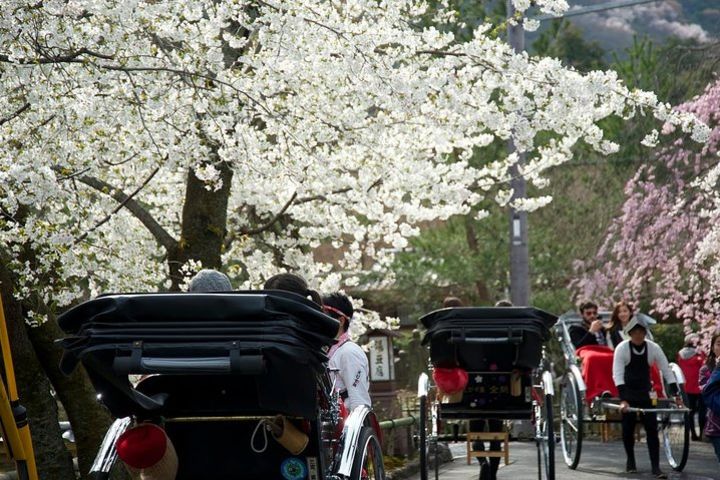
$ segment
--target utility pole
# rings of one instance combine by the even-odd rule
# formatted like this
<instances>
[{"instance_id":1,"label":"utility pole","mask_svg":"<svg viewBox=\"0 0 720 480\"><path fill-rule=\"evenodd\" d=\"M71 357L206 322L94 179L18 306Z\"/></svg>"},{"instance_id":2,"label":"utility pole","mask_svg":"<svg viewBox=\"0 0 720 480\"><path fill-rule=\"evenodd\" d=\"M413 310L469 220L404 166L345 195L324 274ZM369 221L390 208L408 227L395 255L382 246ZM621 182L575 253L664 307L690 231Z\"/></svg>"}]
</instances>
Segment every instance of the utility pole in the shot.
<instances>
[{"instance_id":1,"label":"utility pole","mask_svg":"<svg viewBox=\"0 0 720 480\"><path fill-rule=\"evenodd\" d=\"M515 306L530 306L529 258L528 237L528 213L510 208L510 299ZM542 15L533 18L541 21L580 15L649 3L654 3L662 0L613 0L600 5L591 6L570 10L560 15ZM526 197L526 181L520 174L520 166L524 164L526 157L524 153L518 153L518 163L510 168L511 181L510 185L513 190L513 199ZM525 45L524 28L519 22L514 25L508 25L507 39L509 44L517 54L524 51ZM506 0L507 18L513 18L516 11L511 0ZM508 149L510 154L517 151L514 144L510 139Z\"/></svg>"},{"instance_id":2,"label":"utility pole","mask_svg":"<svg viewBox=\"0 0 720 480\"><path fill-rule=\"evenodd\" d=\"M524 211L518 211L511 207L510 212L510 294L513 305L520 306L530 306L528 229L528 214ZM513 199L526 197L526 183L524 178L520 173L520 167L525 161L525 153L518 153L518 162L510 168L511 181L510 185L513 191ZM516 53L523 52L525 42L523 24L508 25L508 42ZM506 0L507 14L508 19L513 18L515 10L511 0ZM517 152L514 143L511 139L508 146L509 153Z\"/></svg>"}]
</instances>

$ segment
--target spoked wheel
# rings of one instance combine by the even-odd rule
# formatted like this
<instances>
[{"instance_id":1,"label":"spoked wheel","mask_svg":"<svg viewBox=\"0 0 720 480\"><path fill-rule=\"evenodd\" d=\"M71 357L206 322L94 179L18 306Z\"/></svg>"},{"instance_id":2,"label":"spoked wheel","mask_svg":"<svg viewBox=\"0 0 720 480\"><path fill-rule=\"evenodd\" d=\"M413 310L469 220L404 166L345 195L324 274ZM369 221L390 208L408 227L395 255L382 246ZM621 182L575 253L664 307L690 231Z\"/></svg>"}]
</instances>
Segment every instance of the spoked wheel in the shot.
<instances>
[{"instance_id":1,"label":"spoked wheel","mask_svg":"<svg viewBox=\"0 0 720 480\"><path fill-rule=\"evenodd\" d=\"M428 480L427 461L427 397L420 397L420 407L419 430L420 475L421 480Z\"/></svg>"},{"instance_id":2,"label":"spoked wheel","mask_svg":"<svg viewBox=\"0 0 720 480\"><path fill-rule=\"evenodd\" d=\"M538 452L538 476L539 480L555 480L555 464L554 460L555 439L553 421L552 395L545 394L541 402L537 404L535 409L536 413L536 440Z\"/></svg>"},{"instance_id":3,"label":"spoked wheel","mask_svg":"<svg viewBox=\"0 0 720 480\"><path fill-rule=\"evenodd\" d=\"M688 413L680 411L676 413L662 413L658 415L658 427L667 460L672 469L679 472L683 470L688 459L690 435L689 421L690 422ZM683 390L681 394L684 403L687 404L686 396Z\"/></svg>"},{"instance_id":4,"label":"spoked wheel","mask_svg":"<svg viewBox=\"0 0 720 480\"><path fill-rule=\"evenodd\" d=\"M355 453L350 480L385 480L385 476L381 446L376 433L372 428L367 426L362 429L358 442L358 447Z\"/></svg>"},{"instance_id":5,"label":"spoked wheel","mask_svg":"<svg viewBox=\"0 0 720 480\"><path fill-rule=\"evenodd\" d=\"M560 409L561 414L560 433L564 459L569 468L574 469L578 466L581 454L583 435L583 425L584 413L581 395L575 378L571 373L567 373L562 387Z\"/></svg>"}]
</instances>

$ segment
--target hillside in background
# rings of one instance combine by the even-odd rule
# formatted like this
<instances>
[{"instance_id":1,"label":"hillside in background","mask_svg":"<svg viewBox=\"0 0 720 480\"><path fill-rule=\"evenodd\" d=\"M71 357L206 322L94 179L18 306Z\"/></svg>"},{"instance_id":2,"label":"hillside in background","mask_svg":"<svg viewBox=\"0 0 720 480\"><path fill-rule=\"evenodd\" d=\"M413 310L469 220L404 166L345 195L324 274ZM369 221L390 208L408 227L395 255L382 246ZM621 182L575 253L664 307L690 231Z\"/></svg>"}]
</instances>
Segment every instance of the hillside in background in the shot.
<instances>
[{"instance_id":1,"label":"hillside in background","mask_svg":"<svg viewBox=\"0 0 720 480\"><path fill-rule=\"evenodd\" d=\"M655 2L571 17L572 23L582 30L584 38L590 42L595 41L606 51L620 53L632 44L633 36L648 37L659 44L671 37L703 43L716 41L720 36L720 0L659 0ZM607 4L610 0L570 0L571 8Z\"/></svg>"}]
</instances>

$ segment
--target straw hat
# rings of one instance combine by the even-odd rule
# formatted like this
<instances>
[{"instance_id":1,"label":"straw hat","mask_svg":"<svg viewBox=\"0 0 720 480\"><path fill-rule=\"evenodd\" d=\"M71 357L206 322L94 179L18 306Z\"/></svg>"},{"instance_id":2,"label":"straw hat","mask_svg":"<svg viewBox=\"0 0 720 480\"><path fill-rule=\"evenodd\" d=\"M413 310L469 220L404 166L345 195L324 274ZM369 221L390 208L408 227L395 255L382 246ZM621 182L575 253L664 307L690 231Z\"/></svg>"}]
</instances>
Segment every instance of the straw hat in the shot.
<instances>
[{"instance_id":1,"label":"straw hat","mask_svg":"<svg viewBox=\"0 0 720 480\"><path fill-rule=\"evenodd\" d=\"M143 423L123 433L116 442L116 449L119 457L124 463L133 476L142 480L175 480L178 470L178 458L173 445L166 433L161 427L148 423Z\"/></svg>"},{"instance_id":2,"label":"straw hat","mask_svg":"<svg viewBox=\"0 0 720 480\"><path fill-rule=\"evenodd\" d=\"M637 318L633 317L628 323L623 330L625 334L629 334L633 329L638 328L642 328L646 333L647 331L647 326L641 321Z\"/></svg>"}]
</instances>

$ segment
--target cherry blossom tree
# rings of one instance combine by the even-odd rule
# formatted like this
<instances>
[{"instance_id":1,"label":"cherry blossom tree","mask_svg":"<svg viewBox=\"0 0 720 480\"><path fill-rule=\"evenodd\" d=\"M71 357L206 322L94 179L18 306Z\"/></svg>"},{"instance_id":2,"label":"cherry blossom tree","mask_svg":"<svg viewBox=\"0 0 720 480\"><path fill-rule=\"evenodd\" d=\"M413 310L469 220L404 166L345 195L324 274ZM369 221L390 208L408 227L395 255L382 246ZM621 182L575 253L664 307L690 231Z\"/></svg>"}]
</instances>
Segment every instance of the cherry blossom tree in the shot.
<instances>
[{"instance_id":1,"label":"cherry blossom tree","mask_svg":"<svg viewBox=\"0 0 720 480\"><path fill-rule=\"evenodd\" d=\"M416 0L323 2L308 0L129 0L6 0L0 13L0 178L0 255L12 281L2 285L4 296L17 303L46 342L33 341L36 349L45 351L58 327L47 319L72 303L104 291L181 289L189 274L201 267L224 268L242 289L256 287L278 270L297 270L324 291L357 285L366 266L384 272L395 250L404 248L420 223L470 211L492 189L496 202L530 210L549 202L549 197L515 199L507 187L510 169L519 159L514 153L471 165L469 160L496 139L511 140L529 156L520 173L538 187L547 184L542 172L572 159L572 148L580 141L606 155L618 149L597 124L604 119L645 113L677 127L695 140L705 141L709 130L691 114L670 108L651 93L626 89L613 72L577 73L553 59L516 54L484 24L470 38L462 41L438 27L423 27L419 19L428 14L427 4ZM342 253L336 263L316 261L314 249L327 241ZM544 11L557 13L568 7L564 0L535 1ZM442 8L432 14L438 24L457 21L454 11ZM530 0L513 0L519 14L509 21L520 22ZM70 416L86 411L81 404Z\"/></svg>"},{"instance_id":2,"label":"cherry blossom tree","mask_svg":"<svg viewBox=\"0 0 720 480\"><path fill-rule=\"evenodd\" d=\"M717 248L714 235L718 215L716 197L708 186L713 185L720 139L720 82L709 85L703 94L678 107L679 111L692 113L712 127L708 142L702 146L692 145L680 138L660 148L651 160L640 168L628 182L625 189L626 200L619 215L606 232L602 246L593 258L577 262L576 267L581 276L574 284L576 296L594 298L610 303L611 299L628 298L650 306L659 317L683 319L687 329L703 331L706 340L719 325L720 305L718 301ZM668 126L665 133L671 133L672 127Z\"/></svg>"},{"instance_id":3,"label":"cherry blossom tree","mask_svg":"<svg viewBox=\"0 0 720 480\"><path fill-rule=\"evenodd\" d=\"M245 287L255 286L279 268L294 268L313 278L328 278L328 286L355 282L363 254L385 265L388 251L376 247L381 244L402 248L418 223L467 211L490 185L506 181L508 168L517 156L490 160L481 168L469 168L467 158L497 137L514 141L531 156L523 171L530 181L543 184L542 171L571 158L571 147L581 140L608 154L616 148L595 123L606 117L648 108L661 120L677 123L699 140L708 134L702 125L658 102L652 94L627 91L612 72L594 72L585 76L563 68L558 61L513 54L505 44L484 35L488 27L479 28L472 41L461 43L433 28L417 29L407 20L423 12L423 3L357 1L338 6L296 1L289 5L264 2L121 2L107 1L43 2L42 6L16 1L4 10L2 22L4 114L5 197L1 203L6 216L3 244L31 244L38 260L32 265L13 265L25 290L30 284L45 303L66 305L87 290L92 294L107 289L179 287L183 269L226 264ZM340 265L347 276L330 274L331 265L315 263L311 249L329 238L347 249ZM73 280L39 289L37 279L50 274ZM532 208L549 199L517 199L518 206ZM511 191L498 194L499 202L510 202ZM563 8L562 2L540 2L551 9ZM449 163L450 152L460 160Z\"/></svg>"}]
</instances>

